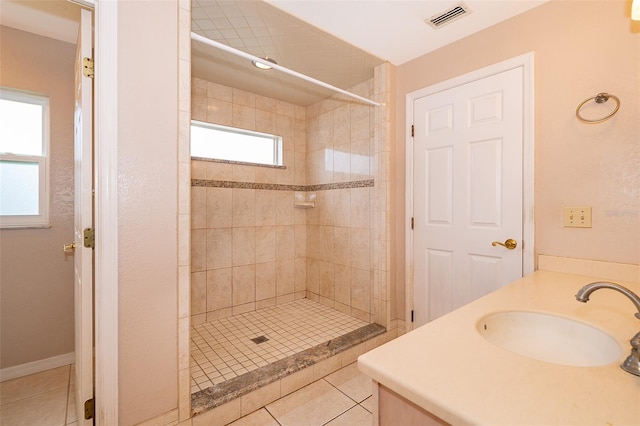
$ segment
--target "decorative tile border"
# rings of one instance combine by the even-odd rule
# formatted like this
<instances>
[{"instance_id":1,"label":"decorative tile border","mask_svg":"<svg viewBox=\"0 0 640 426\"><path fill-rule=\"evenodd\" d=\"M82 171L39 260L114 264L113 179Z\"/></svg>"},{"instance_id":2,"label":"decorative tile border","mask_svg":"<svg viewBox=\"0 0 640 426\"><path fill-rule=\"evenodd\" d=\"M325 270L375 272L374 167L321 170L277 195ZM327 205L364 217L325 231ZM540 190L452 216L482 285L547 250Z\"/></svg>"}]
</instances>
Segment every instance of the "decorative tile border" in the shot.
<instances>
[{"instance_id":1,"label":"decorative tile border","mask_svg":"<svg viewBox=\"0 0 640 426\"><path fill-rule=\"evenodd\" d=\"M314 191L325 190L346 189L355 188L374 187L374 179L347 182L307 185L294 185L280 184L258 183L230 181L195 179L191 179L191 187L207 187L228 188L251 189L273 190L294 191Z\"/></svg>"}]
</instances>

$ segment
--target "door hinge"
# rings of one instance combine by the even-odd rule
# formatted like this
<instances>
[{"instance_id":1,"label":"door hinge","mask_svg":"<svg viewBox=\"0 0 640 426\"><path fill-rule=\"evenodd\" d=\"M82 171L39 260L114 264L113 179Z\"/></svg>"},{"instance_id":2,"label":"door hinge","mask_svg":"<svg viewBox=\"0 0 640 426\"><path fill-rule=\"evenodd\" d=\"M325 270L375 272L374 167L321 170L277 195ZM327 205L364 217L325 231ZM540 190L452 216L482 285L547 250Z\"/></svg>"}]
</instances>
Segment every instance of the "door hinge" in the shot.
<instances>
[{"instance_id":1,"label":"door hinge","mask_svg":"<svg viewBox=\"0 0 640 426\"><path fill-rule=\"evenodd\" d=\"M411 321L413 324L414 320L414 310L411 310Z\"/></svg>"},{"instance_id":2,"label":"door hinge","mask_svg":"<svg viewBox=\"0 0 640 426\"><path fill-rule=\"evenodd\" d=\"M411 228L413 231L414 227L414 217L412 217L411 220Z\"/></svg>"},{"instance_id":3,"label":"door hinge","mask_svg":"<svg viewBox=\"0 0 640 426\"><path fill-rule=\"evenodd\" d=\"M415 131L414 125L412 125L411 128L411 136L414 137Z\"/></svg>"},{"instance_id":4,"label":"door hinge","mask_svg":"<svg viewBox=\"0 0 640 426\"><path fill-rule=\"evenodd\" d=\"M93 419L94 417L95 404L94 403L94 398L85 401L84 406L84 418L88 420L89 419Z\"/></svg>"},{"instance_id":5,"label":"door hinge","mask_svg":"<svg viewBox=\"0 0 640 426\"><path fill-rule=\"evenodd\" d=\"M94 78L94 62L93 58L90 58L86 57L84 58L83 59L83 75L86 77L90 78Z\"/></svg>"},{"instance_id":6,"label":"door hinge","mask_svg":"<svg viewBox=\"0 0 640 426\"><path fill-rule=\"evenodd\" d=\"M85 248L90 248L94 249L95 247L95 232L94 228L85 228L83 234L84 238L84 242L83 244Z\"/></svg>"}]
</instances>

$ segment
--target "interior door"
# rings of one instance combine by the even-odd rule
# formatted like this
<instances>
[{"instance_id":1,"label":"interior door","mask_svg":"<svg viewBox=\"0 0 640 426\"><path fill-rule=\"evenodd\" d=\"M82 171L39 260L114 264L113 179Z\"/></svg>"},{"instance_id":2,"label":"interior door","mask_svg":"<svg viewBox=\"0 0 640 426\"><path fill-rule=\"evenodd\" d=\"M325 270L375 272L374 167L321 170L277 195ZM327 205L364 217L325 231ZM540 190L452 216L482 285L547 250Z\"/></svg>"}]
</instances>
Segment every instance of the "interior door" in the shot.
<instances>
[{"instance_id":1,"label":"interior door","mask_svg":"<svg viewBox=\"0 0 640 426\"><path fill-rule=\"evenodd\" d=\"M414 101L414 283L414 327L420 326L500 287L522 276L523 197L523 69L516 68L420 98ZM508 248L502 245L511 238L518 246Z\"/></svg>"},{"instance_id":2,"label":"interior door","mask_svg":"<svg viewBox=\"0 0 640 426\"><path fill-rule=\"evenodd\" d=\"M75 399L79 425L91 425L94 421L85 419L84 403L93 398L93 248L84 246L84 229L93 229L93 128L92 124L93 80L85 74L85 58L92 58L92 12L82 9L76 55L75 78L75 105L74 124L75 128L74 147L75 204L74 227L75 249L74 253L75 275L74 303L75 309Z\"/></svg>"}]
</instances>

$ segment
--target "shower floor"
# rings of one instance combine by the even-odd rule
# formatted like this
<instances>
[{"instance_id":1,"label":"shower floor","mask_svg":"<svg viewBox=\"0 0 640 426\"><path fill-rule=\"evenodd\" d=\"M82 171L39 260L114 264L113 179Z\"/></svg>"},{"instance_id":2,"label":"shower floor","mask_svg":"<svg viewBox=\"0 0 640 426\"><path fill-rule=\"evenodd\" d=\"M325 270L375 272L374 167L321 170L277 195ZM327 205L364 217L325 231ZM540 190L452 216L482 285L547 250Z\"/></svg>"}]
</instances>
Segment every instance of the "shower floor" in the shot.
<instances>
[{"instance_id":1,"label":"shower floor","mask_svg":"<svg viewBox=\"0 0 640 426\"><path fill-rule=\"evenodd\" d=\"M258 310L210 322L191 326L191 393L193 394L277 362L310 349L316 346L367 326L365 322L308 299L300 299L295 301Z\"/></svg>"}]
</instances>

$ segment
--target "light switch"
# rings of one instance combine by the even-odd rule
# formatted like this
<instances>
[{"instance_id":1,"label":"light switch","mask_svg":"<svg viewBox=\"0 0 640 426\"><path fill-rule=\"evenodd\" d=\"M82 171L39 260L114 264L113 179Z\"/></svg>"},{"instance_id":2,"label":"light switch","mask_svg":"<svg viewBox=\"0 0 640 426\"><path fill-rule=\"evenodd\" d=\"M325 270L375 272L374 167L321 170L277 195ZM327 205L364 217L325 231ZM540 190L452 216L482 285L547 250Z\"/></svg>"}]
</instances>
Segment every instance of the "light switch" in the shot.
<instances>
[{"instance_id":1,"label":"light switch","mask_svg":"<svg viewBox=\"0 0 640 426\"><path fill-rule=\"evenodd\" d=\"M586 206L584 207L563 207L563 226L565 227L592 228L592 211L591 207Z\"/></svg>"}]
</instances>

